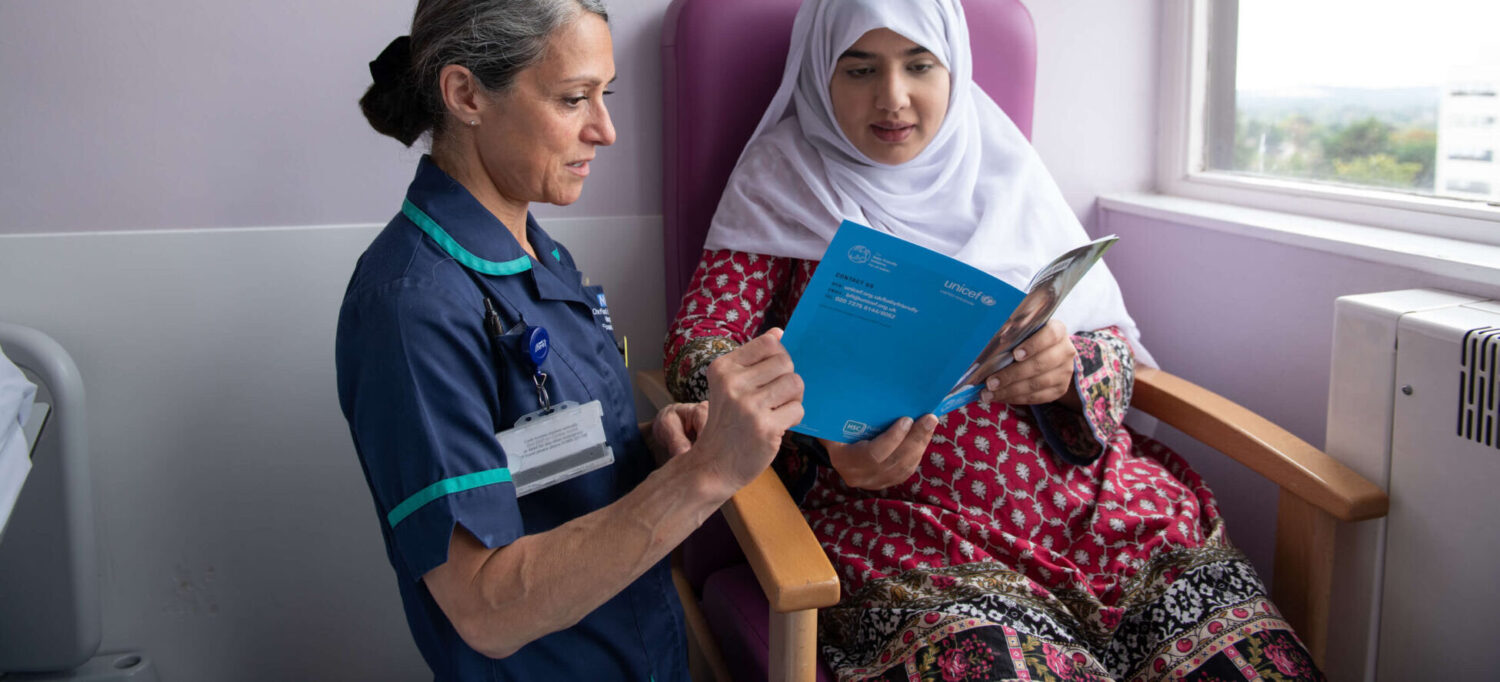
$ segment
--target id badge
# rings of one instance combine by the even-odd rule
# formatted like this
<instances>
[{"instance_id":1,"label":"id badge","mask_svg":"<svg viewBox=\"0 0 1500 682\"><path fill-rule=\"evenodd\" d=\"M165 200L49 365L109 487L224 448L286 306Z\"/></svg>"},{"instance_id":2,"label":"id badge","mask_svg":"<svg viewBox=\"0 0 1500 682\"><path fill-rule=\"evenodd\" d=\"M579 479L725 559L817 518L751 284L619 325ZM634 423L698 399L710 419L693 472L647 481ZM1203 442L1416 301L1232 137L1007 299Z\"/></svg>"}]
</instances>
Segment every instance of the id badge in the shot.
<instances>
[{"instance_id":1,"label":"id badge","mask_svg":"<svg viewBox=\"0 0 1500 682\"><path fill-rule=\"evenodd\" d=\"M497 433L496 437L506 454L512 480L518 497L595 470L614 463L613 453L605 438L600 401L595 400L581 405L573 401L558 403L551 408L523 416L513 428Z\"/></svg>"}]
</instances>

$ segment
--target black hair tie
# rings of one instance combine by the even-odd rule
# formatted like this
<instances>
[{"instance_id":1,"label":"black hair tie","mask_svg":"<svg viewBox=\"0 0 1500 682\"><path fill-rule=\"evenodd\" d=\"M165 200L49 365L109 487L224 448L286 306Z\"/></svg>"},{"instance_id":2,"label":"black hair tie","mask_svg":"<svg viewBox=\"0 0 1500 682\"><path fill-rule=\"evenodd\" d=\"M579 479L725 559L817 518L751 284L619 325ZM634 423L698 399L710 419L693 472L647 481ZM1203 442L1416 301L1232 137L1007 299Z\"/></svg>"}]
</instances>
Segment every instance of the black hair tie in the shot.
<instances>
[{"instance_id":1,"label":"black hair tie","mask_svg":"<svg viewBox=\"0 0 1500 682\"><path fill-rule=\"evenodd\" d=\"M393 40L374 61L369 62L369 69L375 85L382 88L393 87L398 85L409 69L411 64L411 40L409 36L401 36Z\"/></svg>"}]
</instances>

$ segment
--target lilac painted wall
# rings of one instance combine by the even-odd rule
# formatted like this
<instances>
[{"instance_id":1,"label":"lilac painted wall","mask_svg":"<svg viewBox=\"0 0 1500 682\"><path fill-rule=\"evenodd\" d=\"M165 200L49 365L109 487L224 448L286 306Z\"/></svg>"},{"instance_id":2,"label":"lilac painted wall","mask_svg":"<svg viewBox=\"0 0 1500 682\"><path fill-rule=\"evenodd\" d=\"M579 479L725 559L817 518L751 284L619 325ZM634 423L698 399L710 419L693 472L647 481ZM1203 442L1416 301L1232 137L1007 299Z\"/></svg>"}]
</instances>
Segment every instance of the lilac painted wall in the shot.
<instances>
[{"instance_id":1,"label":"lilac painted wall","mask_svg":"<svg viewBox=\"0 0 1500 682\"><path fill-rule=\"evenodd\" d=\"M286 0L244 3L186 3L167 0L0 2L0 132L0 233L274 226L386 222L398 207L418 153L373 132L360 114L356 102L370 82L366 63L409 25L413 0L373 0L357 3ZM619 82L610 103L620 142L599 156L588 193L572 208L539 207L539 215L634 216L659 214L660 85L657 46L665 0L632 0L611 3Z\"/></svg>"},{"instance_id":2,"label":"lilac painted wall","mask_svg":"<svg viewBox=\"0 0 1500 682\"><path fill-rule=\"evenodd\" d=\"M0 2L0 192L0 233L63 232L380 223L392 216L418 154L368 129L355 104L369 82L366 63L409 24L413 0L370 0L352 5L326 0L196 4L161 0L51 0ZM1144 189L1151 185L1154 143L1157 3L1121 3L1108 0L1051 1L1028 1L1039 31L1039 79L1035 141L1075 210L1087 218L1094 196L1103 192ZM660 83L658 49L661 19L669 0L615 0L610 6L619 80L610 104L620 141L599 155L588 189L572 207L538 206L539 215L577 217L658 215L660 211Z\"/></svg>"},{"instance_id":3,"label":"lilac painted wall","mask_svg":"<svg viewBox=\"0 0 1500 682\"><path fill-rule=\"evenodd\" d=\"M1157 113L1157 53L1160 1L1138 2L1027 0L1038 31L1038 77L1033 142L1072 207L1091 231L1095 228L1094 201L1101 194L1125 191L1150 191L1154 186Z\"/></svg>"},{"instance_id":4,"label":"lilac painted wall","mask_svg":"<svg viewBox=\"0 0 1500 682\"><path fill-rule=\"evenodd\" d=\"M1344 295L1424 287L1499 298L1500 289L1329 253L1110 211L1100 211L1100 232L1120 234L1121 240L1107 257L1133 316L1143 331L1143 341L1165 369L1237 401L1316 446L1324 445L1329 377L1331 369L1334 299ZM1220 498L1232 537L1269 580L1273 548L1277 489L1245 468L1205 450L1175 434L1165 439L1189 457Z\"/></svg>"}]
</instances>

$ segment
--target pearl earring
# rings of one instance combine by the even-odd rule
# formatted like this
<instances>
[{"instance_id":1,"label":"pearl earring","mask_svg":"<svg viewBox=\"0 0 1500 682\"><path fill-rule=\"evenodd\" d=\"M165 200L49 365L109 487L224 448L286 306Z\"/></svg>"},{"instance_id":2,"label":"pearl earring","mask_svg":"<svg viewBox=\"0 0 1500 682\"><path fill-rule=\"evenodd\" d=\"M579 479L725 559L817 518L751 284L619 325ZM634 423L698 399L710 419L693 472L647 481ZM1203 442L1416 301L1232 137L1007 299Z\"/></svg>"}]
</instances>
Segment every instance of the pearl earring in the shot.
<instances>
[{"instance_id":1,"label":"pearl earring","mask_svg":"<svg viewBox=\"0 0 1500 682\"><path fill-rule=\"evenodd\" d=\"M472 127L473 126L477 126L478 122L477 120L471 120L467 123Z\"/></svg>"}]
</instances>

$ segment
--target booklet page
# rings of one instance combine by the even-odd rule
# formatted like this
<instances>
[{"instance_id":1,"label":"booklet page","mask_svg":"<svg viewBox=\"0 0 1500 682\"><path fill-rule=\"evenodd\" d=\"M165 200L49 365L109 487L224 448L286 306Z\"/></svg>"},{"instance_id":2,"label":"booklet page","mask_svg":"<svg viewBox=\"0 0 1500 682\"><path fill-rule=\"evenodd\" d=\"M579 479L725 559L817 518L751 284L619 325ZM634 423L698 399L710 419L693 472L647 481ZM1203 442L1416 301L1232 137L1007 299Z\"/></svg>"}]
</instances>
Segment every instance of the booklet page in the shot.
<instances>
[{"instance_id":1,"label":"booklet page","mask_svg":"<svg viewBox=\"0 0 1500 682\"><path fill-rule=\"evenodd\" d=\"M850 221L843 224L828 248L789 323L783 341L805 383L804 420L793 430L829 440L851 442L876 436L902 416L916 417L935 411L953 383L1024 296L1021 292L991 275L946 256Z\"/></svg>"}]
</instances>

